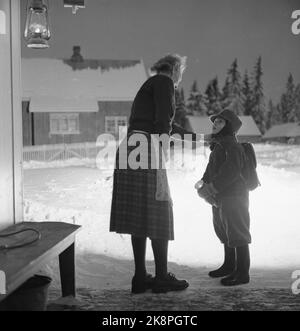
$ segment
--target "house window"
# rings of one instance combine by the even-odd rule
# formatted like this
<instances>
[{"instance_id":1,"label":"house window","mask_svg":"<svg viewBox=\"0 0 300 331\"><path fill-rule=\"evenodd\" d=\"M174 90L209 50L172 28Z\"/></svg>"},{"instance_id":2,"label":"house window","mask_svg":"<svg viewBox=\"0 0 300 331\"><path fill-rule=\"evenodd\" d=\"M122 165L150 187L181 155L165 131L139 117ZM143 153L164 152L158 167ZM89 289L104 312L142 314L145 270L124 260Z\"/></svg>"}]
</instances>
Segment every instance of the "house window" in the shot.
<instances>
[{"instance_id":1,"label":"house window","mask_svg":"<svg viewBox=\"0 0 300 331\"><path fill-rule=\"evenodd\" d=\"M105 132L107 133L114 134L118 134L119 132L119 127L122 127L127 128L127 117L125 116L106 116L105 119Z\"/></svg>"},{"instance_id":2,"label":"house window","mask_svg":"<svg viewBox=\"0 0 300 331\"><path fill-rule=\"evenodd\" d=\"M50 134L78 134L80 133L79 128L79 114L70 113L70 114L63 113L59 114L55 113L54 114L50 114Z\"/></svg>"}]
</instances>

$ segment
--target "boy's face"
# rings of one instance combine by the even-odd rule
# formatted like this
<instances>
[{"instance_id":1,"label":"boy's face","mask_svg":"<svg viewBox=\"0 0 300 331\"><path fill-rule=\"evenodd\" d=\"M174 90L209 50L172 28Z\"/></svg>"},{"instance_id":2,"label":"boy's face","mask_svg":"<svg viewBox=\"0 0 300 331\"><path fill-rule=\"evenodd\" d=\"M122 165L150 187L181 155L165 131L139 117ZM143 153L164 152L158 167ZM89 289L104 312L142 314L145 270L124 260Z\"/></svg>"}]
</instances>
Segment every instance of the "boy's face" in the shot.
<instances>
[{"instance_id":1,"label":"boy's face","mask_svg":"<svg viewBox=\"0 0 300 331\"><path fill-rule=\"evenodd\" d=\"M224 127L226 125L226 121L222 118L221 117L218 117L214 120L213 124L212 133L215 134L219 133Z\"/></svg>"}]
</instances>

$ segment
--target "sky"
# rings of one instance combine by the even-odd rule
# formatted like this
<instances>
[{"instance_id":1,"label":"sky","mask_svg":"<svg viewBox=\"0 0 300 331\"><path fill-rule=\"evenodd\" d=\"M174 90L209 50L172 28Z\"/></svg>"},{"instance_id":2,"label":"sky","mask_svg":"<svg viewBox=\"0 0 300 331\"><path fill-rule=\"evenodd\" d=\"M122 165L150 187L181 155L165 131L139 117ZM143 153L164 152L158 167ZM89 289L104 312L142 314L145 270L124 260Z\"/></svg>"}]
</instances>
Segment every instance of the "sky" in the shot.
<instances>
[{"instance_id":1,"label":"sky","mask_svg":"<svg viewBox=\"0 0 300 331\"><path fill-rule=\"evenodd\" d=\"M71 8L63 8L63 0L49 0L50 4L49 10L52 36L50 42L50 48L46 50L31 50L26 47L23 39L22 57L33 57L68 58L72 55L72 45L81 45L83 57L91 59L142 59L148 69L158 58L168 53L177 53L187 56L187 67L182 83L187 97L193 80L197 80L200 90L204 92L208 82L217 76L222 89L226 73L233 60L237 58L240 72L247 70L251 73L258 56L262 56L264 75L263 79L266 102L271 97L274 101L278 101L285 87L289 71L293 74L296 83L300 83L300 35L293 35L291 30L292 20L291 15L294 10L300 9L300 0L107 0L85 0L86 8L78 11L76 15L72 15ZM25 26L26 2L22 0L21 16L22 28Z\"/></svg>"}]
</instances>

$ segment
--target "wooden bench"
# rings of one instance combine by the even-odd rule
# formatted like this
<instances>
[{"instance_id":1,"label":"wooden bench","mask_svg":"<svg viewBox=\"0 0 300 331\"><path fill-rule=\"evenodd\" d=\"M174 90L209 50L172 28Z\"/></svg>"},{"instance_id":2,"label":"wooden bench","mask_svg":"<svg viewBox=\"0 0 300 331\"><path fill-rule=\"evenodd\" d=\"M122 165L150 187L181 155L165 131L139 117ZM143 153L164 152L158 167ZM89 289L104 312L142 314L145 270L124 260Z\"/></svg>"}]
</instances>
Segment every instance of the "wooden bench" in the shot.
<instances>
[{"instance_id":1,"label":"wooden bench","mask_svg":"<svg viewBox=\"0 0 300 331\"><path fill-rule=\"evenodd\" d=\"M27 280L40 270L42 266L46 264L54 258L58 256L62 291L62 296L75 296L75 236L81 226L60 222L23 222L7 228L0 232L0 234L5 234L29 228L37 229L41 235L41 239L27 246L9 250L0 250L0 301L10 294ZM29 232L25 232L21 234L4 238L0 238L0 246L18 244L32 239L37 234Z\"/></svg>"}]
</instances>

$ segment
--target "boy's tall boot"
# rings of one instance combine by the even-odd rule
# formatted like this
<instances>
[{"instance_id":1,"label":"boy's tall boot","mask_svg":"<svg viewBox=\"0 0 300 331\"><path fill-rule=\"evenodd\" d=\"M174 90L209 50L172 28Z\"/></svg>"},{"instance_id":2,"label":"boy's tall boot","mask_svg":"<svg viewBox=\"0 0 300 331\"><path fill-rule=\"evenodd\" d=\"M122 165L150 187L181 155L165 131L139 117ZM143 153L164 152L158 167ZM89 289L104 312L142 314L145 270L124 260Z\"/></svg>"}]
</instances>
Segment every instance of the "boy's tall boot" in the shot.
<instances>
[{"instance_id":1,"label":"boy's tall boot","mask_svg":"<svg viewBox=\"0 0 300 331\"><path fill-rule=\"evenodd\" d=\"M235 248L232 248L226 245L224 245L224 262L222 266L216 270L209 272L209 277L214 278L224 277L233 273L236 267L236 252Z\"/></svg>"},{"instance_id":2,"label":"boy's tall boot","mask_svg":"<svg viewBox=\"0 0 300 331\"><path fill-rule=\"evenodd\" d=\"M236 248L237 258L237 267L235 272L227 277L221 280L221 284L225 286L234 286L239 285L246 284L250 282L249 269L250 271L250 258L249 245L245 245L245 246L238 247Z\"/></svg>"}]
</instances>

